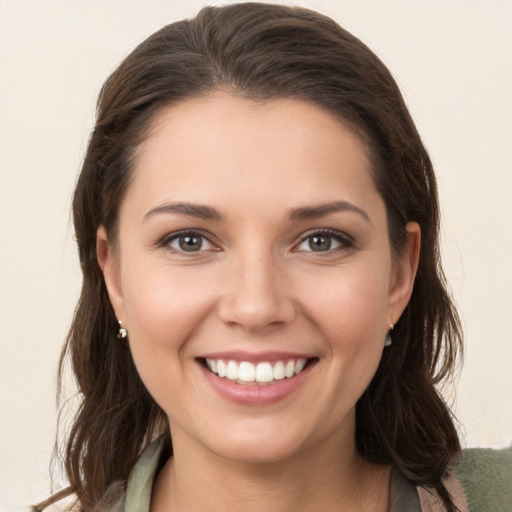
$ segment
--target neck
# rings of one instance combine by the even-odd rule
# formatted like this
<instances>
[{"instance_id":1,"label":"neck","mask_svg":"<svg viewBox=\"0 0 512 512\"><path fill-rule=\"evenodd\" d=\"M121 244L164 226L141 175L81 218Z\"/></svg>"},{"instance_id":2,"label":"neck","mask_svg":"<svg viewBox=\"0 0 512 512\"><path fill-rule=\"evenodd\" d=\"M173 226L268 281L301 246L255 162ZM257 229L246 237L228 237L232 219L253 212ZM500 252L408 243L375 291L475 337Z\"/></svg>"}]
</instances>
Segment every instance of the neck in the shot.
<instances>
[{"instance_id":1,"label":"neck","mask_svg":"<svg viewBox=\"0 0 512 512\"><path fill-rule=\"evenodd\" d=\"M384 512L388 510L390 469L368 463L358 455L353 441L341 443L336 439L335 450L330 442L311 450L305 450L284 460L266 463L249 463L225 459L188 440L184 443L173 433L174 457L169 460L160 473L154 487L150 512L192 512L208 510L219 512L242 510L246 512L261 511L280 512L321 510L325 512L347 512L368 510Z\"/></svg>"}]
</instances>

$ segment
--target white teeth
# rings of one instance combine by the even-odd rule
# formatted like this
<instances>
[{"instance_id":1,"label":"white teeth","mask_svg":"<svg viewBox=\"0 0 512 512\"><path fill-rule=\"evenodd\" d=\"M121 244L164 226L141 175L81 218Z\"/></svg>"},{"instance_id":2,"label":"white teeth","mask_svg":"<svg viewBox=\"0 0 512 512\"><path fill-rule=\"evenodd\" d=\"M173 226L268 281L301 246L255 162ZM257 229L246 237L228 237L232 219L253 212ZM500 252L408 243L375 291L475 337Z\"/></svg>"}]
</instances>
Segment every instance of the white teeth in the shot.
<instances>
[{"instance_id":1,"label":"white teeth","mask_svg":"<svg viewBox=\"0 0 512 512\"><path fill-rule=\"evenodd\" d=\"M256 365L250 362L244 361L239 363L231 360L226 362L220 359L206 359L206 363L209 369L220 377L224 377L242 383L253 383L266 384L276 380L281 380L285 378L290 378L300 373L305 367L307 360L303 359L284 361L278 361L273 364L269 362L261 362Z\"/></svg>"},{"instance_id":2,"label":"white teeth","mask_svg":"<svg viewBox=\"0 0 512 512\"><path fill-rule=\"evenodd\" d=\"M220 377L226 377L227 373L227 371L225 363L221 360L217 360L217 373L219 376Z\"/></svg>"},{"instance_id":3,"label":"white teeth","mask_svg":"<svg viewBox=\"0 0 512 512\"><path fill-rule=\"evenodd\" d=\"M295 365L294 361L288 361L285 368L285 376L288 378L292 377L295 373Z\"/></svg>"},{"instance_id":4,"label":"white teeth","mask_svg":"<svg viewBox=\"0 0 512 512\"><path fill-rule=\"evenodd\" d=\"M285 369L284 364L282 361L278 361L274 366L273 371L273 378L276 380L280 380L284 378L285 378Z\"/></svg>"},{"instance_id":5,"label":"white teeth","mask_svg":"<svg viewBox=\"0 0 512 512\"><path fill-rule=\"evenodd\" d=\"M238 380L239 376L238 364L233 361L229 361L229 362L227 366L227 378L233 380Z\"/></svg>"},{"instance_id":6,"label":"white teeth","mask_svg":"<svg viewBox=\"0 0 512 512\"><path fill-rule=\"evenodd\" d=\"M306 363L306 360L302 359L298 359L295 365L295 374L296 374L300 373L303 369Z\"/></svg>"},{"instance_id":7,"label":"white teeth","mask_svg":"<svg viewBox=\"0 0 512 512\"><path fill-rule=\"evenodd\" d=\"M264 383L269 382L273 380L273 370L272 365L268 362L262 362L257 365L256 370L256 381Z\"/></svg>"},{"instance_id":8,"label":"white teeth","mask_svg":"<svg viewBox=\"0 0 512 512\"><path fill-rule=\"evenodd\" d=\"M254 382L256 378L256 371L255 367L252 363L248 362L241 362L239 366L239 380L247 382Z\"/></svg>"}]
</instances>

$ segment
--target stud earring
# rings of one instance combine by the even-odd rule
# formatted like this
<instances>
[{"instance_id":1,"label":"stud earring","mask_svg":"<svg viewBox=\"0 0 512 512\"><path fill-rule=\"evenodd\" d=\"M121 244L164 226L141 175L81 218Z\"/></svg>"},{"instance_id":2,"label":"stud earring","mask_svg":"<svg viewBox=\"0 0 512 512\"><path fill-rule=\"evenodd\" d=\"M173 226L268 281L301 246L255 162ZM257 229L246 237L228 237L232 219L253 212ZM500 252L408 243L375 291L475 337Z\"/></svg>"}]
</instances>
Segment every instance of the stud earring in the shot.
<instances>
[{"instance_id":1,"label":"stud earring","mask_svg":"<svg viewBox=\"0 0 512 512\"><path fill-rule=\"evenodd\" d=\"M392 337L391 339L390 331L393 330L394 326L392 323L388 332L385 337L384 343L384 347L388 347L392 345Z\"/></svg>"},{"instance_id":2,"label":"stud earring","mask_svg":"<svg viewBox=\"0 0 512 512\"><path fill-rule=\"evenodd\" d=\"M122 339L126 338L128 334L126 329L122 327L122 322L123 321L119 320L119 328L117 336L118 339Z\"/></svg>"}]
</instances>

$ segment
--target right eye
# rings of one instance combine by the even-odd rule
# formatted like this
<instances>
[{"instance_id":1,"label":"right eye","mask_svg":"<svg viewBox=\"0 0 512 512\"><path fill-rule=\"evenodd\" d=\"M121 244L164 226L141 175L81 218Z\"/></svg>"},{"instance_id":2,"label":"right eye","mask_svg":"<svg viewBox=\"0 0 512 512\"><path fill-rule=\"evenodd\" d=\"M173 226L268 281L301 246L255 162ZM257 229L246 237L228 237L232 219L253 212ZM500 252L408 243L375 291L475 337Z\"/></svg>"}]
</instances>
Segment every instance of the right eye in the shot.
<instances>
[{"instance_id":1,"label":"right eye","mask_svg":"<svg viewBox=\"0 0 512 512\"><path fill-rule=\"evenodd\" d=\"M165 246L170 247L174 252L187 253L195 253L199 252L217 250L215 245L210 242L203 234L192 231L186 231L169 235L164 241Z\"/></svg>"}]
</instances>

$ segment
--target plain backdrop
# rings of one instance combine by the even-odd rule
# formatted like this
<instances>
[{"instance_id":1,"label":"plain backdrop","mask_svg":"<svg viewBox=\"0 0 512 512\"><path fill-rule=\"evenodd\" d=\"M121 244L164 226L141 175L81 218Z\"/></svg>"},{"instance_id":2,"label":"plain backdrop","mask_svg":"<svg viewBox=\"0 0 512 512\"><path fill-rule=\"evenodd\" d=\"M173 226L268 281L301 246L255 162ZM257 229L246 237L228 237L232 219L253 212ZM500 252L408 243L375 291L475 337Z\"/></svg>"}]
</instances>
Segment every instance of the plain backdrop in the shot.
<instances>
[{"instance_id":1,"label":"plain backdrop","mask_svg":"<svg viewBox=\"0 0 512 512\"><path fill-rule=\"evenodd\" d=\"M69 215L70 197L93 121L95 98L104 79L137 43L167 22L194 15L207 1L185 0L0 0L0 475L0 510L11 511L47 496L49 489L49 465L56 427L55 380L58 357L81 284ZM460 432L465 446L503 446L512 442L512 370L512 143L512 2L508 0L310 0L295 3L314 8L332 17L367 43L395 74L437 169L443 215L443 253L447 274L464 322L467 346L464 368L454 388L445 392L463 426Z\"/></svg>"}]
</instances>

